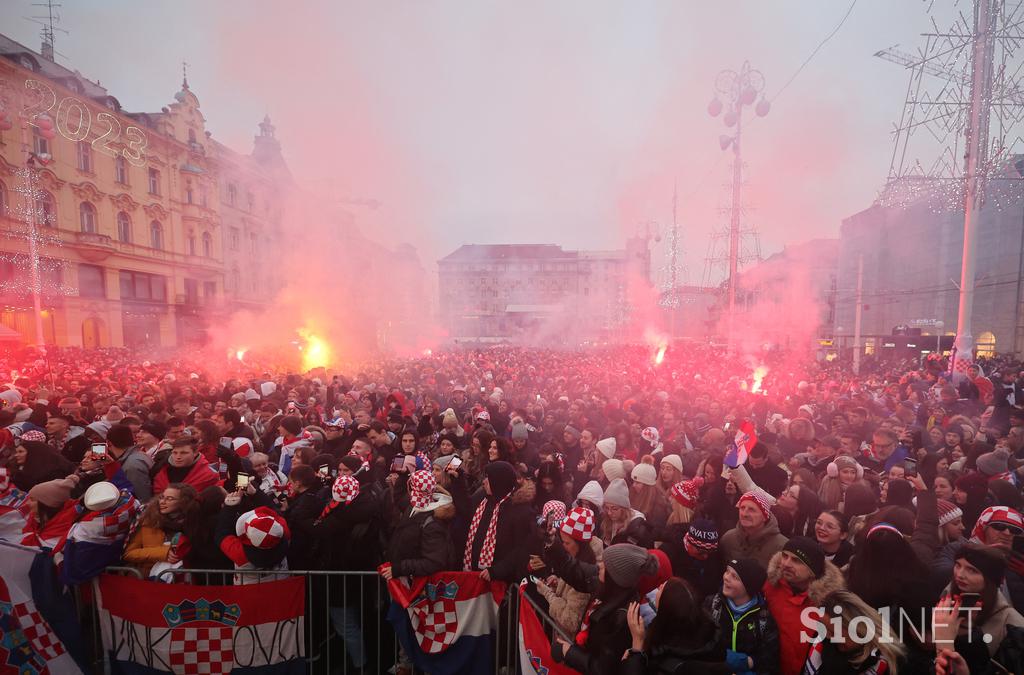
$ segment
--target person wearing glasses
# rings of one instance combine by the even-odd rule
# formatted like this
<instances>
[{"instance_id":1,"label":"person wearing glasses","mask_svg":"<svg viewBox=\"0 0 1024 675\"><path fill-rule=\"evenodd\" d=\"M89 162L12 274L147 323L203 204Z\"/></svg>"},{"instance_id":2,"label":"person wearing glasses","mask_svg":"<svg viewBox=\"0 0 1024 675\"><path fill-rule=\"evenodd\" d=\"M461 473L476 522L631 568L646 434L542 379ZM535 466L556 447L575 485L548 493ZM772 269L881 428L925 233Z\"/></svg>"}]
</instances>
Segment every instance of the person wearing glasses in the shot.
<instances>
[{"instance_id":1,"label":"person wearing glasses","mask_svg":"<svg viewBox=\"0 0 1024 675\"><path fill-rule=\"evenodd\" d=\"M982 512L973 528L969 539L952 542L941 549L932 563L932 581L940 590L949 580L960 549L967 544L978 544L998 549L1007 559L1007 569L999 590L1008 602L1019 612L1024 608L1024 557L1020 552L1020 542L1024 540L1024 516L1016 510L1007 506L997 505L989 507ZM1016 547L1013 545L1016 537L1018 542Z\"/></svg>"}]
</instances>

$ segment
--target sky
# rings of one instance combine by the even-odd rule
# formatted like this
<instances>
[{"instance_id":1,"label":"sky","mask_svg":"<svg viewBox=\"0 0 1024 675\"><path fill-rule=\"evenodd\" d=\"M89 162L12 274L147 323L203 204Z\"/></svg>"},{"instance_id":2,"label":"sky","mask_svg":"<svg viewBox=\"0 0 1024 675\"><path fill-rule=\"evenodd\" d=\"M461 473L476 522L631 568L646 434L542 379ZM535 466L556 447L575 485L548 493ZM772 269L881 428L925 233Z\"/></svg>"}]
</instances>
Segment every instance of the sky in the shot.
<instances>
[{"instance_id":1,"label":"sky","mask_svg":"<svg viewBox=\"0 0 1024 675\"><path fill-rule=\"evenodd\" d=\"M746 111L743 142L747 222L759 231L762 254L769 255L790 242L837 236L842 219L870 205L885 179L892 150L891 124L899 116L907 84L907 71L872 54L894 44L913 52L928 24L926 1L858 0L845 23L783 91L783 86L850 8L848 0L696 1L372 0L359 1L183 0L64 0L56 46L60 63L102 83L129 110L160 110L180 87L183 59L214 138L247 152L263 114L271 115L293 175L323 199L349 205L366 235L389 244L408 242L417 247L427 267L465 243L553 243L580 249L617 249L649 221L662 242L655 249L654 267L662 267L675 185L683 258L689 282L701 282L710 238L728 223L730 156L718 147L727 127L707 113L717 74L748 62L763 74L772 111L761 119ZM28 0L6 0L0 4L0 31L38 50L40 27L24 19L41 11Z\"/></svg>"}]
</instances>

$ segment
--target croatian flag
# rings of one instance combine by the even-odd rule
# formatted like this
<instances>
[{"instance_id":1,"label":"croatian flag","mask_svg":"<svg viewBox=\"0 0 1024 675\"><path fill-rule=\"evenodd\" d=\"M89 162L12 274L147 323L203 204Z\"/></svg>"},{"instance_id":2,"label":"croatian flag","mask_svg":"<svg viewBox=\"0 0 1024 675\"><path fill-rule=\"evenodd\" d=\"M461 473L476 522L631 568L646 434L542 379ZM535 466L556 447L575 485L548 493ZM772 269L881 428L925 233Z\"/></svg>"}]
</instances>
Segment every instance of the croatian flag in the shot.
<instances>
[{"instance_id":1,"label":"croatian flag","mask_svg":"<svg viewBox=\"0 0 1024 675\"><path fill-rule=\"evenodd\" d=\"M134 675L172 673L176 675L225 675L229 673L258 673L262 675L299 675L306 672L304 635L305 583L301 576L258 584L235 586L197 586L182 584L166 584L104 573L99 579L96 600L104 650L115 674Z\"/></svg>"},{"instance_id":2,"label":"croatian flag","mask_svg":"<svg viewBox=\"0 0 1024 675\"><path fill-rule=\"evenodd\" d=\"M526 585L520 585L519 619L518 634L519 638L520 670L523 675L579 675L577 671L563 664L556 663L551 655L551 644L541 622L529 600L525 597Z\"/></svg>"},{"instance_id":3,"label":"croatian flag","mask_svg":"<svg viewBox=\"0 0 1024 675\"><path fill-rule=\"evenodd\" d=\"M0 674L50 674L57 675L82 673L84 663L79 625L71 597L64 586L58 583L52 558L40 550L3 542L0 546Z\"/></svg>"},{"instance_id":4,"label":"croatian flag","mask_svg":"<svg viewBox=\"0 0 1024 675\"><path fill-rule=\"evenodd\" d=\"M748 420L743 420L739 425L734 439L724 457L724 464L733 468L737 467L745 463L751 450L757 442L756 430L753 423Z\"/></svg>"},{"instance_id":5,"label":"croatian flag","mask_svg":"<svg viewBox=\"0 0 1024 675\"><path fill-rule=\"evenodd\" d=\"M475 572L440 572L428 577L413 578L411 584L393 578L388 583L388 589L393 601L387 615L405 652L416 667L433 675L453 675L459 673L480 673L493 671L495 635L498 621L498 609L506 587L505 583L485 581Z\"/></svg>"}]
</instances>

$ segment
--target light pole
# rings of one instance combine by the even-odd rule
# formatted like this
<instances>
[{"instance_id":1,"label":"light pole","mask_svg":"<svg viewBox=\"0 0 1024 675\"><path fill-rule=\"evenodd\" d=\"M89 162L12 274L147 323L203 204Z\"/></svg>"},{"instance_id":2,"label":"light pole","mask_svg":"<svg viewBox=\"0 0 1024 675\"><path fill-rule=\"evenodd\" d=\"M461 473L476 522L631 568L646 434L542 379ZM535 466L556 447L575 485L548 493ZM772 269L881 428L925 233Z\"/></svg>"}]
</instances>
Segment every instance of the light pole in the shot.
<instances>
[{"instance_id":1,"label":"light pole","mask_svg":"<svg viewBox=\"0 0 1024 675\"><path fill-rule=\"evenodd\" d=\"M734 135L723 134L718 138L722 151L733 148L733 173L729 236L728 319L728 346L731 351L734 347L734 324L740 245L742 167L741 144L743 107L754 105L754 112L763 118L770 110L770 104L763 96L765 84L763 74L759 71L751 68L746 60L739 71L725 70L719 73L715 81L715 95L708 107L709 115L716 117L724 112L723 121L726 127L735 129Z\"/></svg>"}]
</instances>

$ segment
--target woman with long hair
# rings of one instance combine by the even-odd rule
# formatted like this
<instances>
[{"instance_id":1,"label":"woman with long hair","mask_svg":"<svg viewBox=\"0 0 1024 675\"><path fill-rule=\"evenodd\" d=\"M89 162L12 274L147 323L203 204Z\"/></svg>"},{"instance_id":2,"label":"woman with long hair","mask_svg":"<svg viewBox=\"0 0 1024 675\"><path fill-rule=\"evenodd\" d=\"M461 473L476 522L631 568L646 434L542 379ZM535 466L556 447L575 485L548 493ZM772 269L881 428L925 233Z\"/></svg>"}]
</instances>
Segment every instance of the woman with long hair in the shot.
<instances>
[{"instance_id":1,"label":"woman with long hair","mask_svg":"<svg viewBox=\"0 0 1024 675\"><path fill-rule=\"evenodd\" d=\"M796 485L790 485L780 495L777 501L777 507L789 513L793 520L793 535L798 536L812 536L816 519L822 511L822 505L817 496L812 490Z\"/></svg>"},{"instance_id":2,"label":"woman with long hair","mask_svg":"<svg viewBox=\"0 0 1024 675\"><path fill-rule=\"evenodd\" d=\"M75 465L43 441L19 439L16 443L11 463L11 482L19 489L26 492L36 485L47 481L64 478L75 471Z\"/></svg>"},{"instance_id":3,"label":"woman with long hair","mask_svg":"<svg viewBox=\"0 0 1024 675\"><path fill-rule=\"evenodd\" d=\"M648 627L644 625L638 601L630 603L627 616L631 646L618 672L627 675L657 672L686 673L719 672L727 654L717 642L715 625L702 608L699 595L687 582L674 576L660 586L655 597L656 614Z\"/></svg>"},{"instance_id":4,"label":"woman with long hair","mask_svg":"<svg viewBox=\"0 0 1024 675\"><path fill-rule=\"evenodd\" d=\"M847 489L856 482L863 480L864 469L855 459L842 455L835 458L826 468L826 474L820 484L818 495L824 508L834 510L842 507Z\"/></svg>"},{"instance_id":5,"label":"woman with long hair","mask_svg":"<svg viewBox=\"0 0 1024 675\"><path fill-rule=\"evenodd\" d=\"M905 650L899 641L884 637L898 635L895 629L889 627L878 612L854 593L846 590L840 590L829 593L821 603L828 612L820 625L824 626L827 634L811 646L803 671L804 675L860 674L867 675L898 675Z\"/></svg>"},{"instance_id":6,"label":"woman with long hair","mask_svg":"<svg viewBox=\"0 0 1024 675\"><path fill-rule=\"evenodd\" d=\"M1019 673L1024 671L1024 619L1008 602L1000 591L1006 573L1006 558L1002 552L992 547L970 543L964 545L957 553L951 579L933 613L935 644L951 644L966 664L970 674L996 672Z\"/></svg>"},{"instance_id":7,"label":"woman with long hair","mask_svg":"<svg viewBox=\"0 0 1024 675\"><path fill-rule=\"evenodd\" d=\"M814 537L823 550L827 559L841 569L850 561L855 548L847 538L849 530L849 521L843 513L837 510L822 511L814 523Z\"/></svg>"},{"instance_id":8,"label":"woman with long hair","mask_svg":"<svg viewBox=\"0 0 1024 675\"><path fill-rule=\"evenodd\" d=\"M552 654L556 661L564 661L579 672L600 675L618 673L624 652L630 647L631 637L627 615L631 605L639 602L641 598L638 588L641 577L655 574L658 569L658 560L646 549L630 544L616 544L606 548L598 568L599 590L584 613L580 629L572 645L558 637L552 647ZM669 622L675 617L667 615L656 631L659 638L670 630L675 633L680 627Z\"/></svg>"},{"instance_id":9,"label":"woman with long hair","mask_svg":"<svg viewBox=\"0 0 1024 675\"><path fill-rule=\"evenodd\" d=\"M196 491L190 484L174 483L167 486L163 492L151 498L128 538L123 556L124 561L140 570L144 577L148 576L153 565L160 562L175 564L183 560L190 551L198 523L200 505Z\"/></svg>"}]
</instances>

